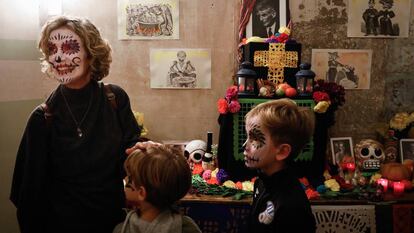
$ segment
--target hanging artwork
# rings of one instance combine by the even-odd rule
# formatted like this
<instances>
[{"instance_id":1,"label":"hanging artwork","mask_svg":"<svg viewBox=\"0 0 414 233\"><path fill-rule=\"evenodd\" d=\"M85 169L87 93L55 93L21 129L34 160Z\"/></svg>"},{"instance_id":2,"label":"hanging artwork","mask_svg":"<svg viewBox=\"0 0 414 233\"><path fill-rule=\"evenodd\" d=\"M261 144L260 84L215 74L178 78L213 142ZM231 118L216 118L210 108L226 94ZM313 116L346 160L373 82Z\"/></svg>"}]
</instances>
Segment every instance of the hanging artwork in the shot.
<instances>
[{"instance_id":1,"label":"hanging artwork","mask_svg":"<svg viewBox=\"0 0 414 233\"><path fill-rule=\"evenodd\" d=\"M180 48L178 49L151 49L150 54L151 88L163 88L184 89L188 89L211 88L211 54L209 49L184 49Z\"/></svg>"},{"instance_id":2,"label":"hanging artwork","mask_svg":"<svg viewBox=\"0 0 414 233\"><path fill-rule=\"evenodd\" d=\"M370 76L371 66L372 50L363 50L331 49L312 49L312 68L316 75L316 79L322 79L328 82L334 82L342 86L346 89L369 89L370 85Z\"/></svg>"},{"instance_id":3,"label":"hanging artwork","mask_svg":"<svg viewBox=\"0 0 414 233\"><path fill-rule=\"evenodd\" d=\"M282 26L288 26L290 19L289 0L256 0L256 3L251 14L249 22L246 27L246 37L256 36L264 38L268 38L278 32L279 28Z\"/></svg>"},{"instance_id":4,"label":"hanging artwork","mask_svg":"<svg viewBox=\"0 0 414 233\"><path fill-rule=\"evenodd\" d=\"M118 38L121 40L140 40L163 39L179 39L179 0L118 0Z\"/></svg>"},{"instance_id":5,"label":"hanging artwork","mask_svg":"<svg viewBox=\"0 0 414 233\"><path fill-rule=\"evenodd\" d=\"M348 32L347 30L348 37L373 37L377 38L382 37L382 38L393 37L408 37L409 31L410 13L410 9L411 0L349 0L348 9Z\"/></svg>"}]
</instances>

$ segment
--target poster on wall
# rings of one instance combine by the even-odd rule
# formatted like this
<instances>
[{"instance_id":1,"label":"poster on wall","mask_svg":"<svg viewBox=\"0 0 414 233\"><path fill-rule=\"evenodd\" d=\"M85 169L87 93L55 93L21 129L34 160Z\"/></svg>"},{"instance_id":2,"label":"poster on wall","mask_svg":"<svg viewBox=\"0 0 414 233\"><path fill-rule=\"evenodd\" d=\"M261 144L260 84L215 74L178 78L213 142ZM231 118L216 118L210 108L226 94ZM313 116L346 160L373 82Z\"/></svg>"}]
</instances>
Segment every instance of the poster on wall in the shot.
<instances>
[{"instance_id":1,"label":"poster on wall","mask_svg":"<svg viewBox=\"0 0 414 233\"><path fill-rule=\"evenodd\" d=\"M150 68L151 80L150 84L151 88L189 89L207 89L211 88L211 53L209 49L194 49L179 48L175 49L150 49Z\"/></svg>"},{"instance_id":2,"label":"poster on wall","mask_svg":"<svg viewBox=\"0 0 414 233\"><path fill-rule=\"evenodd\" d=\"M288 25L290 20L289 0L256 0L256 3L253 9L249 22L246 27L246 37L259 36L257 37L267 38L277 33L280 27Z\"/></svg>"},{"instance_id":3,"label":"poster on wall","mask_svg":"<svg viewBox=\"0 0 414 233\"><path fill-rule=\"evenodd\" d=\"M410 13L411 7L410 9L411 0L349 0L348 5L348 29L347 31L348 37L372 37L376 38L399 37L408 37L409 31Z\"/></svg>"},{"instance_id":4,"label":"poster on wall","mask_svg":"<svg viewBox=\"0 0 414 233\"><path fill-rule=\"evenodd\" d=\"M334 82L342 86L346 89L369 89L370 85L371 62L372 56L372 50L359 50L337 49L312 49L312 69L316 74L316 79L322 79L328 82Z\"/></svg>"},{"instance_id":5,"label":"poster on wall","mask_svg":"<svg viewBox=\"0 0 414 233\"><path fill-rule=\"evenodd\" d=\"M179 39L179 0L118 0L118 39L123 40L137 40L170 39Z\"/></svg>"}]
</instances>

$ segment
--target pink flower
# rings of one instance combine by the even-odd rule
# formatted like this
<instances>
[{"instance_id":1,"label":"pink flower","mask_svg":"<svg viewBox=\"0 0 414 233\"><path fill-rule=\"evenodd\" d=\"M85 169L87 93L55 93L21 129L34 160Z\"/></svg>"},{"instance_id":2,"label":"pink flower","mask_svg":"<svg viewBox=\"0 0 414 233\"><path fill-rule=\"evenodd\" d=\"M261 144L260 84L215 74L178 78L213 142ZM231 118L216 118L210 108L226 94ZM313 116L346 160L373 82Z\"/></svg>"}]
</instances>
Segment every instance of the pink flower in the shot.
<instances>
[{"instance_id":1,"label":"pink flower","mask_svg":"<svg viewBox=\"0 0 414 233\"><path fill-rule=\"evenodd\" d=\"M228 106L227 102L224 98L220 98L217 103L218 111L221 114L226 114L228 111Z\"/></svg>"},{"instance_id":2,"label":"pink flower","mask_svg":"<svg viewBox=\"0 0 414 233\"><path fill-rule=\"evenodd\" d=\"M239 111L240 109L240 103L236 100L232 100L228 106L229 110L231 113L235 113Z\"/></svg>"},{"instance_id":3,"label":"pink flower","mask_svg":"<svg viewBox=\"0 0 414 233\"><path fill-rule=\"evenodd\" d=\"M234 97L238 97L237 96L238 91L237 86L232 86L228 88L226 92L226 98L229 100L233 99Z\"/></svg>"}]
</instances>

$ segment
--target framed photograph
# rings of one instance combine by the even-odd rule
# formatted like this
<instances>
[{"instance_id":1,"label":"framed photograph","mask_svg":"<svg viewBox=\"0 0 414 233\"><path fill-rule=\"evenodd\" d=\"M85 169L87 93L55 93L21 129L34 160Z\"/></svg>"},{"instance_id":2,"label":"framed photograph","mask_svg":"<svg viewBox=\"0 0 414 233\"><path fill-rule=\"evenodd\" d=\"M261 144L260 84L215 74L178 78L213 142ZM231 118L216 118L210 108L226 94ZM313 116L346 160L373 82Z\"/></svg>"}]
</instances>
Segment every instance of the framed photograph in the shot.
<instances>
[{"instance_id":1,"label":"framed photograph","mask_svg":"<svg viewBox=\"0 0 414 233\"><path fill-rule=\"evenodd\" d=\"M401 158L401 162L403 162L405 160L409 159L414 161L414 139L401 139L400 142Z\"/></svg>"},{"instance_id":2,"label":"framed photograph","mask_svg":"<svg viewBox=\"0 0 414 233\"><path fill-rule=\"evenodd\" d=\"M150 49L150 66L151 80L150 84L151 88L187 89L207 89L211 88L211 54L210 49L196 49L179 48L175 49Z\"/></svg>"},{"instance_id":3,"label":"framed photograph","mask_svg":"<svg viewBox=\"0 0 414 233\"><path fill-rule=\"evenodd\" d=\"M360 0L348 0L348 24L347 31L348 37L379 38L409 37L409 28L411 4L411 0L368 0L364 1Z\"/></svg>"},{"instance_id":4,"label":"framed photograph","mask_svg":"<svg viewBox=\"0 0 414 233\"><path fill-rule=\"evenodd\" d=\"M339 165L345 162L355 161L354 157L353 148L352 138L350 137L339 137L335 138L331 138L330 140L332 156L332 160L334 164L338 164Z\"/></svg>"},{"instance_id":5,"label":"framed photograph","mask_svg":"<svg viewBox=\"0 0 414 233\"><path fill-rule=\"evenodd\" d=\"M179 0L118 0L118 39L123 40L142 40L179 39Z\"/></svg>"},{"instance_id":6,"label":"framed photograph","mask_svg":"<svg viewBox=\"0 0 414 233\"><path fill-rule=\"evenodd\" d=\"M246 27L246 38L256 36L264 38L268 38L278 32L279 28L282 26L288 26L290 19L289 0L256 0L250 19Z\"/></svg>"},{"instance_id":7,"label":"framed photograph","mask_svg":"<svg viewBox=\"0 0 414 233\"><path fill-rule=\"evenodd\" d=\"M334 82L342 86L346 89L369 89L370 85L372 50L335 49L312 49L312 69L316 75L316 79L322 79L328 82Z\"/></svg>"}]
</instances>

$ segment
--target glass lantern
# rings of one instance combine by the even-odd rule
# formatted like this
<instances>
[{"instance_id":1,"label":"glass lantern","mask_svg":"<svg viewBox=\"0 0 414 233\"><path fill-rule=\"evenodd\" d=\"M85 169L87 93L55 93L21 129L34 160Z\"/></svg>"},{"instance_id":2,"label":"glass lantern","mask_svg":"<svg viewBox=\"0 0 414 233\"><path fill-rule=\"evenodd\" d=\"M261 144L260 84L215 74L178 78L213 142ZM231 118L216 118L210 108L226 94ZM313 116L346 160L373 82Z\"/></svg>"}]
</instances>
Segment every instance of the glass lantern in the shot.
<instances>
[{"instance_id":1,"label":"glass lantern","mask_svg":"<svg viewBox=\"0 0 414 233\"><path fill-rule=\"evenodd\" d=\"M257 95L257 91L256 82L257 75L255 71L253 70L253 66L251 62L246 61L242 63L241 64L237 73L237 77L238 83L237 81L238 91L238 95L241 96L252 97Z\"/></svg>"},{"instance_id":2,"label":"glass lantern","mask_svg":"<svg viewBox=\"0 0 414 233\"><path fill-rule=\"evenodd\" d=\"M297 92L299 96L310 97L311 97L313 93L314 83L315 74L311 69L310 71L311 65L312 64L307 63L303 63L299 66L300 70L295 74L296 78L296 86Z\"/></svg>"}]
</instances>

